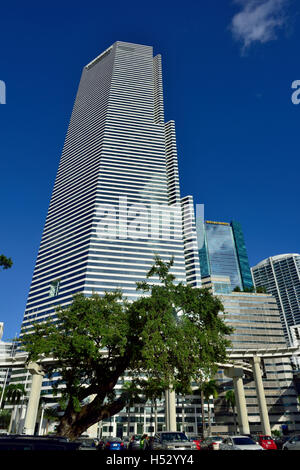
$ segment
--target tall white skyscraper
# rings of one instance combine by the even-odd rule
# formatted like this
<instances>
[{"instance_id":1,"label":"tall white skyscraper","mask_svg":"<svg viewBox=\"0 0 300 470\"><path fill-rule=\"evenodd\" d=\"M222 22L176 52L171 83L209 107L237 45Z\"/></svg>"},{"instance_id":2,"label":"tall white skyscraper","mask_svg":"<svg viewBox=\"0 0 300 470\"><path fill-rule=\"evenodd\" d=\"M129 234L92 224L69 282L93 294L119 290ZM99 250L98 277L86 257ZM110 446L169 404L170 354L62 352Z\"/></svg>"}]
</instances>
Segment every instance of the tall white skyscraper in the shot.
<instances>
[{"instance_id":1,"label":"tall white skyscraper","mask_svg":"<svg viewBox=\"0 0 300 470\"><path fill-rule=\"evenodd\" d=\"M256 287L265 287L267 292L273 295L276 299L286 340L290 346L293 342L293 336L290 327L300 324L300 254L282 254L265 259L252 268L252 272L254 283Z\"/></svg>"},{"instance_id":2,"label":"tall white skyscraper","mask_svg":"<svg viewBox=\"0 0 300 470\"><path fill-rule=\"evenodd\" d=\"M173 121L165 123L164 112L161 61L160 55L153 57L153 47L123 42L116 42L84 67L72 113L48 211L28 297L20 335L31 330L35 322L40 322L50 317L56 320L55 310L58 305L67 306L72 302L74 293L80 292L87 296L95 292L99 294L119 288L130 301L140 294L136 291L136 281L143 281L153 262L155 253L167 262L174 256L172 271L178 281L187 282L195 286L201 284L192 197L180 199L175 126ZM21 370L14 372L14 381L22 380L30 389L30 377ZM42 394L51 394L51 383L44 377ZM191 260L195 260L195 268L191 267Z\"/></svg>"}]
</instances>

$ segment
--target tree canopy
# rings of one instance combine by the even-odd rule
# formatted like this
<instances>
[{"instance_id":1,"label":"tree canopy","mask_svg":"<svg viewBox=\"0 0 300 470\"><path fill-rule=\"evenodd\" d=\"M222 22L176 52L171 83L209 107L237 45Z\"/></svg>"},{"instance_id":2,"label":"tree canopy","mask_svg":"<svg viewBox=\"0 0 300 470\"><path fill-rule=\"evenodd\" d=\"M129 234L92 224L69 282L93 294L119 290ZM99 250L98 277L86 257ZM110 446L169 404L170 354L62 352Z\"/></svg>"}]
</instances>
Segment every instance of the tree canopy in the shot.
<instances>
[{"instance_id":1,"label":"tree canopy","mask_svg":"<svg viewBox=\"0 0 300 470\"><path fill-rule=\"evenodd\" d=\"M120 290L100 296L94 293L90 298L80 294L74 295L73 303L66 308L58 308L56 312L57 317L55 322L50 318L43 323L35 324L32 331L22 336L20 340L23 347L29 354L28 361L37 361L43 357L52 357L56 359L55 363L44 367L49 378L59 370L60 377L54 380L54 391L61 393L65 403L64 412L56 432L74 439L92 425L121 411L128 404L129 393L137 393L137 389L147 397L160 395L162 388L172 387L183 393L189 392L191 381L198 379L200 370L211 376L216 370L216 363L226 361L226 348L231 345L227 337L232 331L220 314L225 311L221 301L206 289L193 288L180 283L176 285L175 278L170 272L173 262L165 263L156 255L154 264L149 272L145 281L136 285L141 297L129 303ZM116 391L117 382L125 376L134 382L135 387L127 387L118 395ZM148 282L149 278L154 278L153 283Z\"/></svg>"},{"instance_id":2,"label":"tree canopy","mask_svg":"<svg viewBox=\"0 0 300 470\"><path fill-rule=\"evenodd\" d=\"M0 254L0 268L7 269L12 267L13 263L11 258L8 258L2 254L1 256Z\"/></svg>"}]
</instances>

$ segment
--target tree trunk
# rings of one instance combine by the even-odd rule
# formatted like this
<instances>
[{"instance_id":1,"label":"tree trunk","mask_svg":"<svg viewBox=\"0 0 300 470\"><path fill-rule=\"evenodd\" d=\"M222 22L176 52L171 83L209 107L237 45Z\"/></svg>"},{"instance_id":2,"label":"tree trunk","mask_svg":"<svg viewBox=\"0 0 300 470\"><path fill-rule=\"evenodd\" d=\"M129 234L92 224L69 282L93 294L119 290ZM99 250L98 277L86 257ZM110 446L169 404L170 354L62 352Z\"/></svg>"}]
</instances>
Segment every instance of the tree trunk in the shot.
<instances>
[{"instance_id":1,"label":"tree trunk","mask_svg":"<svg viewBox=\"0 0 300 470\"><path fill-rule=\"evenodd\" d=\"M203 438L205 438L205 416L204 399L204 394L202 390L201 390L200 394L201 398L201 406L202 422L202 430Z\"/></svg>"},{"instance_id":2,"label":"tree trunk","mask_svg":"<svg viewBox=\"0 0 300 470\"><path fill-rule=\"evenodd\" d=\"M211 419L210 408L209 397L208 400L208 436L212 435L211 434Z\"/></svg>"},{"instance_id":3,"label":"tree trunk","mask_svg":"<svg viewBox=\"0 0 300 470\"><path fill-rule=\"evenodd\" d=\"M68 406L63 417L60 420L56 434L60 436L66 437L71 440L75 440L91 426L105 419L110 418L116 414L124 408L125 403L123 400L119 399L108 405L99 405L99 404L96 398L94 401L82 407L79 412L75 412L72 405Z\"/></svg>"},{"instance_id":4,"label":"tree trunk","mask_svg":"<svg viewBox=\"0 0 300 470\"><path fill-rule=\"evenodd\" d=\"M127 436L129 436L130 432L130 420L131 416L130 411L130 403L128 406L128 414L127 429Z\"/></svg>"},{"instance_id":5,"label":"tree trunk","mask_svg":"<svg viewBox=\"0 0 300 470\"><path fill-rule=\"evenodd\" d=\"M185 396L182 396L182 432L185 432L185 412L184 408Z\"/></svg>"},{"instance_id":6,"label":"tree trunk","mask_svg":"<svg viewBox=\"0 0 300 470\"><path fill-rule=\"evenodd\" d=\"M158 420L157 403L157 399L155 399L154 414L154 432L157 433L158 431L157 426L158 428Z\"/></svg>"},{"instance_id":7,"label":"tree trunk","mask_svg":"<svg viewBox=\"0 0 300 470\"><path fill-rule=\"evenodd\" d=\"M237 434L237 422L235 410L235 406L233 406L233 412L234 422L235 434Z\"/></svg>"}]
</instances>

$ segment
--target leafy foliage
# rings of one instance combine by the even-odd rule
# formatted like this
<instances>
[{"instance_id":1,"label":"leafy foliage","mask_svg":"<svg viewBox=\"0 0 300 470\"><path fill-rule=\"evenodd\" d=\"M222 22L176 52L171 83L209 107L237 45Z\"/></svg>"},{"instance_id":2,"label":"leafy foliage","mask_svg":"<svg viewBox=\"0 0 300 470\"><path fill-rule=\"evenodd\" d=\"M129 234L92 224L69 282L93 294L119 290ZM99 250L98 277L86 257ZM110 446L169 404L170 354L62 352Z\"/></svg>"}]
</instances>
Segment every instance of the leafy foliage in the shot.
<instances>
[{"instance_id":1,"label":"leafy foliage","mask_svg":"<svg viewBox=\"0 0 300 470\"><path fill-rule=\"evenodd\" d=\"M0 254L0 267L4 268L2 269L7 269L12 267L13 263L11 258L8 258L2 254L1 256Z\"/></svg>"},{"instance_id":2,"label":"leafy foliage","mask_svg":"<svg viewBox=\"0 0 300 470\"><path fill-rule=\"evenodd\" d=\"M88 298L76 293L72 304L67 308L57 308L57 325L50 318L44 323L36 324L32 333L25 334L20 340L24 348L29 354L29 361L35 361L43 357L52 357L56 359L55 363L46 366L46 372L51 379L54 372L59 371L61 379L55 381L54 390L62 393L62 398L66 403L65 411L58 427L58 433L75 438L99 420L110 417L124 408L129 401L129 395L140 393L147 397L160 397L162 390L171 386L181 393L189 393L191 381L198 378L200 369L211 375L216 369L215 363L226 359L226 347L231 346L226 336L232 332L219 314L224 311L223 304L206 289L198 289L175 283L175 277L169 272L174 262L165 263L157 256L147 278L155 278L153 285L146 281L136 285L142 296L130 304L119 291L108 293L101 297L95 294ZM125 372L132 380L134 387L125 386L120 396L116 396L115 389L118 379L124 376ZM58 388L63 383L65 388Z\"/></svg>"},{"instance_id":3,"label":"leafy foliage","mask_svg":"<svg viewBox=\"0 0 300 470\"><path fill-rule=\"evenodd\" d=\"M267 294L267 290L265 286L258 286L256 289L256 293L258 293Z\"/></svg>"},{"instance_id":4,"label":"leafy foliage","mask_svg":"<svg viewBox=\"0 0 300 470\"><path fill-rule=\"evenodd\" d=\"M3 429L7 429L9 426L11 418L11 410L0 410L0 428Z\"/></svg>"},{"instance_id":5,"label":"leafy foliage","mask_svg":"<svg viewBox=\"0 0 300 470\"><path fill-rule=\"evenodd\" d=\"M15 405L20 403L21 399L25 394L25 388L23 384L17 384L11 383L6 387L4 391L4 395L2 405L7 404Z\"/></svg>"}]
</instances>

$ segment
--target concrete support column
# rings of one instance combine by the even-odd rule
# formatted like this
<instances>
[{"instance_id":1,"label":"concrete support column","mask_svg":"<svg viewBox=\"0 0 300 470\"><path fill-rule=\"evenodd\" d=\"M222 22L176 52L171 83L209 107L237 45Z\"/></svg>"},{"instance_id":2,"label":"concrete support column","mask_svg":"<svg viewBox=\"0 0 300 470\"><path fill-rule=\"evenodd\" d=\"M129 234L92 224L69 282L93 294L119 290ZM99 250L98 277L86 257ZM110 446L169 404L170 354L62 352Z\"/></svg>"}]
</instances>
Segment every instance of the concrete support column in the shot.
<instances>
[{"instance_id":1,"label":"concrete support column","mask_svg":"<svg viewBox=\"0 0 300 470\"><path fill-rule=\"evenodd\" d=\"M99 422L96 423L88 428L86 432L89 436L93 438L97 438L98 436L98 428ZM94 399L96 396L96 394L94 394L90 396L88 401L89 401L90 404Z\"/></svg>"},{"instance_id":2,"label":"concrete support column","mask_svg":"<svg viewBox=\"0 0 300 470\"><path fill-rule=\"evenodd\" d=\"M261 360L259 356L254 356L252 360L253 370L254 379L255 383L260 414L262 429L262 433L266 435L271 435L271 430L268 413L266 400L264 390L260 365Z\"/></svg>"},{"instance_id":3,"label":"concrete support column","mask_svg":"<svg viewBox=\"0 0 300 470\"><path fill-rule=\"evenodd\" d=\"M27 368L32 375L32 382L30 394L27 409L23 432L28 435L33 435L34 433L37 415L40 397L41 389L44 373L42 367L35 363L29 363Z\"/></svg>"},{"instance_id":4,"label":"concrete support column","mask_svg":"<svg viewBox=\"0 0 300 470\"><path fill-rule=\"evenodd\" d=\"M171 431L177 431L176 420L176 404L175 391L170 389L169 389L165 391L165 418L166 430Z\"/></svg>"},{"instance_id":5,"label":"concrete support column","mask_svg":"<svg viewBox=\"0 0 300 470\"><path fill-rule=\"evenodd\" d=\"M243 368L232 367L226 371L226 375L227 375L233 379L234 388L236 403L237 412L239 427L240 434L250 434L250 430L249 425L247 410L245 397L243 383Z\"/></svg>"}]
</instances>

